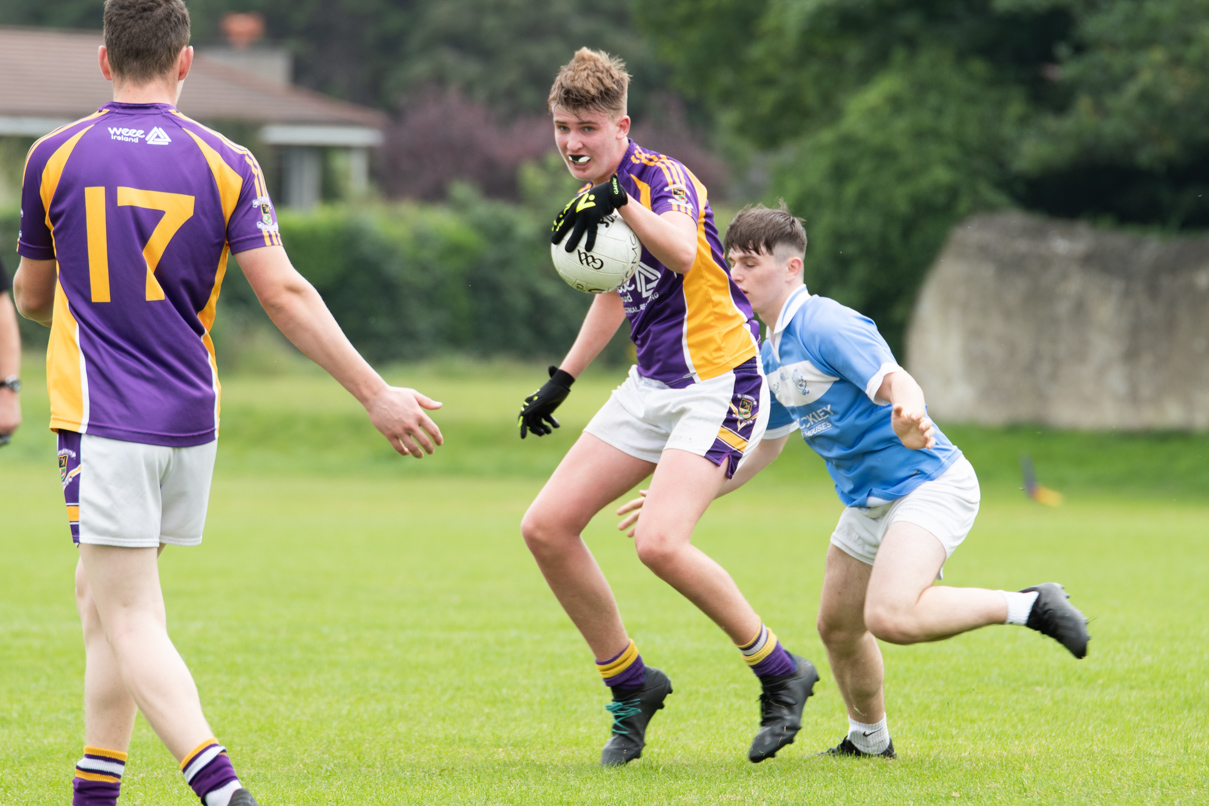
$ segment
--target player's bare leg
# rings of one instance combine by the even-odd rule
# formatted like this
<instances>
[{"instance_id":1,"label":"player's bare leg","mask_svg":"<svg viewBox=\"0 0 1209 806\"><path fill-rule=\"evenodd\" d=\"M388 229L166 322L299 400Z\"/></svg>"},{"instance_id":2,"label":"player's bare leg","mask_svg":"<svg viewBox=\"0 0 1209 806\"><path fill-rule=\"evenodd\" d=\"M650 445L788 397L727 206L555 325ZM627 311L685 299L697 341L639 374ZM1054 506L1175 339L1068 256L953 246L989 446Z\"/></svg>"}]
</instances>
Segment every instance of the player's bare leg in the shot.
<instances>
[{"instance_id":1,"label":"player's bare leg","mask_svg":"<svg viewBox=\"0 0 1209 806\"><path fill-rule=\"evenodd\" d=\"M197 689L189 671L167 634L165 609L158 575L157 548L125 548L81 544L80 559L89 591L122 679L132 698L151 726L177 760L181 760L213 734L203 715Z\"/></svg>"},{"instance_id":2,"label":"player's bare leg","mask_svg":"<svg viewBox=\"0 0 1209 806\"><path fill-rule=\"evenodd\" d=\"M1005 623L1008 614L1006 601L1001 591L976 588L961 588L933 585L945 560L945 551L939 540L924 528L908 522L898 521L888 528L873 565L865 608L865 618L870 630L877 638L896 644L910 644L939 640L987 625Z\"/></svg>"},{"instance_id":3,"label":"player's bare leg","mask_svg":"<svg viewBox=\"0 0 1209 806\"><path fill-rule=\"evenodd\" d=\"M654 470L654 465L627 455L589 434L583 434L571 448L522 519L522 534L549 586L597 658L610 658L625 649L629 641L610 587L581 535L591 518L606 505L633 487Z\"/></svg>"},{"instance_id":4,"label":"player's bare leg","mask_svg":"<svg viewBox=\"0 0 1209 806\"><path fill-rule=\"evenodd\" d=\"M793 742L801 726L801 712L819 678L811 662L787 652L758 616L727 571L690 542L694 527L725 481L725 467L700 456L680 450L665 449L652 479L634 535L637 552L644 564L704 612L732 639L761 684L761 726L749 749L749 760L756 763L775 756L779 750Z\"/></svg>"},{"instance_id":5,"label":"player's bare leg","mask_svg":"<svg viewBox=\"0 0 1209 806\"><path fill-rule=\"evenodd\" d=\"M85 717L85 745L94 748L102 748L125 753L128 749L138 708L122 679L118 662L106 637L81 561L77 566L75 581L77 605L82 624L86 658L84 687Z\"/></svg>"},{"instance_id":6,"label":"player's bare leg","mask_svg":"<svg viewBox=\"0 0 1209 806\"><path fill-rule=\"evenodd\" d=\"M522 533L548 584L593 651L599 673L613 694L613 701L606 706L613 716L612 732L602 751L601 764L618 767L640 757L645 744L645 729L672 689L670 680L660 670L647 666L625 630L611 589L580 534L595 513L648 475L654 466L623 453L590 434L583 434L564 458L522 520Z\"/></svg>"},{"instance_id":7,"label":"player's bare leg","mask_svg":"<svg viewBox=\"0 0 1209 806\"><path fill-rule=\"evenodd\" d=\"M1015 624L1027 626L1055 639L1077 658L1085 657L1089 638L1084 615L1066 600L1070 598L1059 583L1047 583L1018 592L933 585L944 558L944 551L939 541L927 530L907 522L896 522L889 527L874 563L865 614L870 630L879 638L892 643L907 644L938 640L992 624Z\"/></svg>"},{"instance_id":8,"label":"player's bare leg","mask_svg":"<svg viewBox=\"0 0 1209 806\"><path fill-rule=\"evenodd\" d=\"M828 551L818 622L818 630L827 650L833 674L846 706L849 725L848 733L839 745L826 752L833 755L880 755L895 757L886 722L883 691L884 663L878 644L865 622L866 598L872 567L831 544Z\"/></svg>"},{"instance_id":9,"label":"player's bare leg","mask_svg":"<svg viewBox=\"0 0 1209 806\"><path fill-rule=\"evenodd\" d=\"M883 660L876 639L868 630L864 618L866 591L869 585L871 567L832 545L828 549L820 608L817 621L819 634L826 648L834 677L846 705L849 717L862 722L879 722L885 715L882 688L884 672Z\"/></svg>"},{"instance_id":10,"label":"player's bare leg","mask_svg":"<svg viewBox=\"0 0 1209 806\"><path fill-rule=\"evenodd\" d=\"M638 556L646 566L692 602L718 625L737 644L745 644L761 627L760 619L727 571L690 542L694 527L725 481L725 469L703 457L676 449L664 450L654 473L634 538Z\"/></svg>"}]
</instances>

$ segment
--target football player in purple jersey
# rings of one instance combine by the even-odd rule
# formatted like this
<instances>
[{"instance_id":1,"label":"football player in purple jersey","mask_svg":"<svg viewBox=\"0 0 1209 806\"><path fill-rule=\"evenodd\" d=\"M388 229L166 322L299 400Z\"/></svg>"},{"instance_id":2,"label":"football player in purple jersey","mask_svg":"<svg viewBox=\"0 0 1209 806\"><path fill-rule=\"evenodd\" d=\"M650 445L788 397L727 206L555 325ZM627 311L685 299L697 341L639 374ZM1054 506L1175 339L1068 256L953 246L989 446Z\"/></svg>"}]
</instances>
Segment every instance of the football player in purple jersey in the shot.
<instances>
[{"instance_id":1,"label":"football player in purple jersey","mask_svg":"<svg viewBox=\"0 0 1209 806\"><path fill-rule=\"evenodd\" d=\"M10 281L4 265L0 262L0 445L6 444L21 422L21 410L19 396L21 385L19 376L21 359L20 336L17 325L16 313L9 293Z\"/></svg>"},{"instance_id":2,"label":"football player in purple jersey","mask_svg":"<svg viewBox=\"0 0 1209 806\"><path fill-rule=\"evenodd\" d=\"M682 163L632 142L626 106L629 77L619 59L584 48L559 72L548 98L558 148L571 174L584 183L584 190L567 205L554 224L553 242L569 251L592 248L597 225L609 215L620 215L642 242L642 262L635 275L615 292L596 295L573 346L545 384L525 401L519 419L520 435L544 436L559 425L553 414L579 376L627 319L636 349L637 365L577 440L524 516L521 533L553 592L585 640L614 699L606 707L613 715L612 733L602 752L602 765L622 765L642 755L648 723L673 688L664 672L646 665L623 624L612 591L581 535L593 515L648 476L652 476L644 519L634 538L638 557L652 571L697 606L727 634L761 683L761 725L748 754L753 763L770 757L794 739L817 676L811 662L788 653L748 603L727 571L691 543L693 529L710 501L760 438L767 420L767 389L758 359L758 333L750 305L729 276L705 187Z\"/></svg>"},{"instance_id":3,"label":"football player in purple jersey","mask_svg":"<svg viewBox=\"0 0 1209 806\"><path fill-rule=\"evenodd\" d=\"M233 254L272 321L299 349L326 370L362 403L372 421L398 452L419 458L443 443L440 431L425 411L441 406L415 390L391 387L357 354L312 286L292 266L280 241L275 214L258 165L249 151L181 114L174 106L193 61L187 10L181 0L106 0L99 68L113 83L114 100L92 115L54 131L32 146L24 174L15 297L20 313L51 328L47 360L52 429L58 433L60 472L74 539L80 547L75 586L85 641L85 748L73 781L74 806L113 806L116 802L137 709L177 759L187 782L205 806L249 806L255 803L206 721L192 676L167 634L157 559L164 546L201 543L216 446L220 387L210 331L228 255Z\"/></svg>"}]
</instances>

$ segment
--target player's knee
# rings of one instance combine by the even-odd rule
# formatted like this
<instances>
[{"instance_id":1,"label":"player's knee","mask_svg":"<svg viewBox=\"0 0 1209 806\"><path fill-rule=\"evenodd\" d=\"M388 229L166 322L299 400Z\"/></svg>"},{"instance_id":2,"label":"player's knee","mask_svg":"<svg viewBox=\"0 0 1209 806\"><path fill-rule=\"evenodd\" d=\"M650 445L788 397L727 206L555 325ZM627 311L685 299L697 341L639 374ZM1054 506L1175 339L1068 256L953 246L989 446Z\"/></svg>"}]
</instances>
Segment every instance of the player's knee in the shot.
<instances>
[{"instance_id":1,"label":"player's knee","mask_svg":"<svg viewBox=\"0 0 1209 806\"><path fill-rule=\"evenodd\" d=\"M93 625L94 620L99 627L99 620L91 590L82 568L77 567L75 578L75 598L78 612L84 627L86 631Z\"/></svg>"},{"instance_id":2,"label":"player's knee","mask_svg":"<svg viewBox=\"0 0 1209 806\"><path fill-rule=\"evenodd\" d=\"M566 544L566 531L546 513L535 507L531 507L522 518L521 527L522 536L528 548L535 556L539 557L556 553Z\"/></svg>"},{"instance_id":3,"label":"player's knee","mask_svg":"<svg viewBox=\"0 0 1209 806\"><path fill-rule=\"evenodd\" d=\"M888 643L903 645L916 643L923 640L916 619L907 611L876 605L867 605L865 612L865 620L868 630L877 638Z\"/></svg>"},{"instance_id":4,"label":"player's knee","mask_svg":"<svg viewBox=\"0 0 1209 806\"><path fill-rule=\"evenodd\" d=\"M825 646L832 649L843 649L854 645L860 642L867 632L864 624L860 620L844 619L820 613L816 624L819 635Z\"/></svg>"},{"instance_id":5,"label":"player's knee","mask_svg":"<svg viewBox=\"0 0 1209 806\"><path fill-rule=\"evenodd\" d=\"M536 553L544 547L548 542L549 531L545 526L544 522L540 515L531 508L524 515L521 522L521 531L523 539L530 551Z\"/></svg>"},{"instance_id":6,"label":"player's knee","mask_svg":"<svg viewBox=\"0 0 1209 806\"><path fill-rule=\"evenodd\" d=\"M640 529L635 536L635 548L640 561L657 575L669 567L675 562L678 551L678 547L670 540L660 534L643 533Z\"/></svg>"}]
</instances>

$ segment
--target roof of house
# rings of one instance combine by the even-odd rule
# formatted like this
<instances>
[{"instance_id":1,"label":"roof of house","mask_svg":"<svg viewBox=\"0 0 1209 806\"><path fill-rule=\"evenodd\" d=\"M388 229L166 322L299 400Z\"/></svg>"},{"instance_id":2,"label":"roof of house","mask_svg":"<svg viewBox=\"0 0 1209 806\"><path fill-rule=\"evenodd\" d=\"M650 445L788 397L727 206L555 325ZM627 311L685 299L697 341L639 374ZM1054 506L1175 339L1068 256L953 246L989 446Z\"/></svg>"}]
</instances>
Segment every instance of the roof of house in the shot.
<instances>
[{"instance_id":1,"label":"roof of house","mask_svg":"<svg viewBox=\"0 0 1209 806\"><path fill-rule=\"evenodd\" d=\"M101 32L14 27L0 27L0 107L0 119L68 122L88 114L112 99L112 86L99 72L97 49L102 43ZM204 121L243 121L267 126L352 127L383 128L387 118L381 112L335 99L206 58L204 48L199 48L177 106L185 115Z\"/></svg>"}]
</instances>

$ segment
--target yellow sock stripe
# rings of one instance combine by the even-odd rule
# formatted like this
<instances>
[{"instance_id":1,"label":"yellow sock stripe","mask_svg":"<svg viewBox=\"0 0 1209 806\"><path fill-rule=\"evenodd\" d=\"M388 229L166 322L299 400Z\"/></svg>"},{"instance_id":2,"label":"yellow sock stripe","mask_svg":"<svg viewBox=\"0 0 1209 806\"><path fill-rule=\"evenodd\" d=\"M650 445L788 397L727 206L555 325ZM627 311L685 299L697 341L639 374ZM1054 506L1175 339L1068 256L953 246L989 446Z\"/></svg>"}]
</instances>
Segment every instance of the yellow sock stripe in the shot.
<instances>
[{"instance_id":1,"label":"yellow sock stripe","mask_svg":"<svg viewBox=\"0 0 1209 806\"><path fill-rule=\"evenodd\" d=\"M616 676L632 665L639 655L636 645L632 639L624 652L615 660L606 664L597 663L597 667L603 679L605 679Z\"/></svg>"},{"instance_id":2,"label":"yellow sock stripe","mask_svg":"<svg viewBox=\"0 0 1209 806\"><path fill-rule=\"evenodd\" d=\"M120 777L107 774L84 771L77 768L75 772L75 777L85 780L97 782L112 783L120 784Z\"/></svg>"},{"instance_id":3,"label":"yellow sock stripe","mask_svg":"<svg viewBox=\"0 0 1209 806\"><path fill-rule=\"evenodd\" d=\"M187 767L195 758L199 754L209 747L218 744L217 739L212 737L201 743L184 758L180 764L180 768L183 772Z\"/></svg>"},{"instance_id":4,"label":"yellow sock stripe","mask_svg":"<svg viewBox=\"0 0 1209 806\"><path fill-rule=\"evenodd\" d=\"M127 753L89 746L84 746L84 755L94 755L114 759L124 763L128 757Z\"/></svg>"},{"instance_id":5,"label":"yellow sock stripe","mask_svg":"<svg viewBox=\"0 0 1209 806\"><path fill-rule=\"evenodd\" d=\"M749 666L754 666L763 660L772 653L778 644L777 637L773 631L769 628L766 640L763 647L756 653L751 655L745 655L744 659Z\"/></svg>"},{"instance_id":6,"label":"yellow sock stripe","mask_svg":"<svg viewBox=\"0 0 1209 806\"><path fill-rule=\"evenodd\" d=\"M745 651L754 645L760 638L763 635L766 628L762 622L760 627L750 640L741 644L735 644L741 651Z\"/></svg>"}]
</instances>

